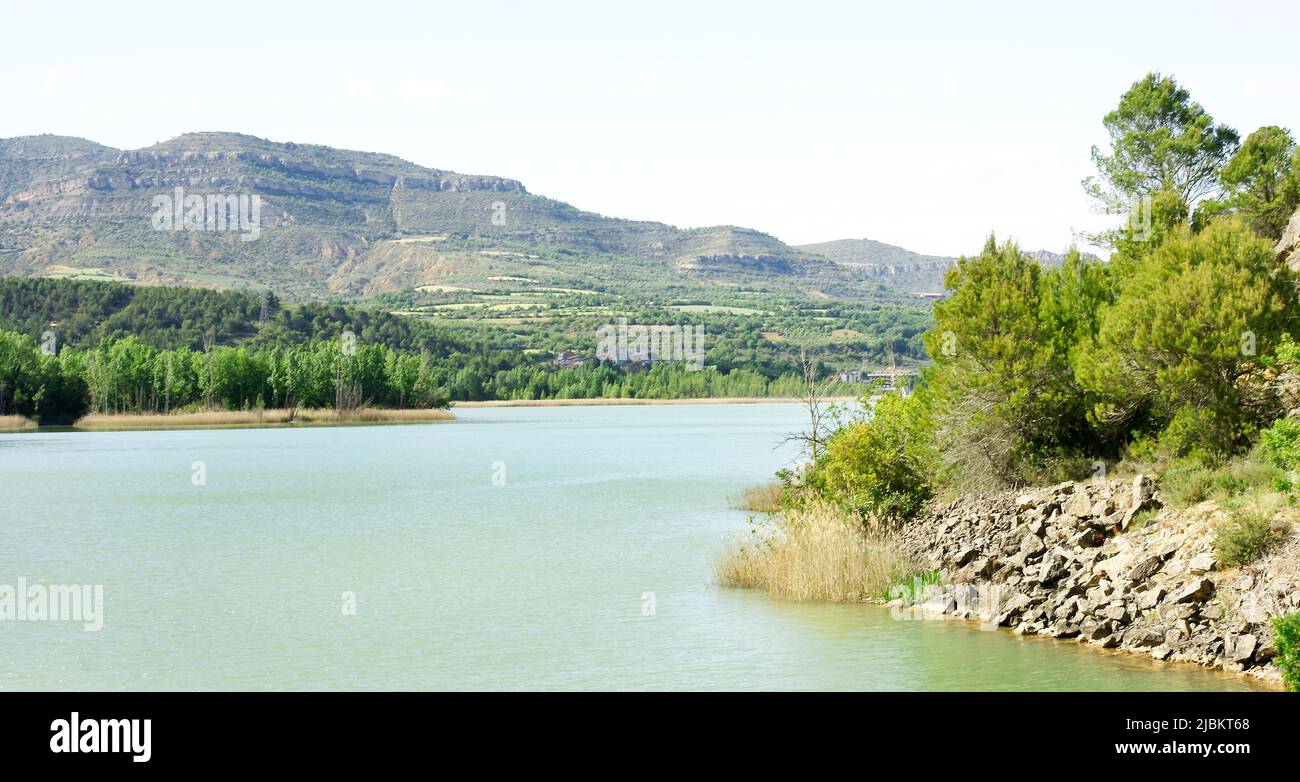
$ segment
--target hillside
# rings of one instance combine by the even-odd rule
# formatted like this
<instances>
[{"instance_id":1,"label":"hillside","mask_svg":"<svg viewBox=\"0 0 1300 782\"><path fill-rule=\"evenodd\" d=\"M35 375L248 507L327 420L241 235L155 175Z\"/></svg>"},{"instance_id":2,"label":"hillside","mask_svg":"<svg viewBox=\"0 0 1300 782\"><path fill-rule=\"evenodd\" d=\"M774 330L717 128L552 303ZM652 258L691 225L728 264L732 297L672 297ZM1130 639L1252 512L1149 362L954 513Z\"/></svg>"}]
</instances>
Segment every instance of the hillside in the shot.
<instances>
[{"instance_id":1,"label":"hillside","mask_svg":"<svg viewBox=\"0 0 1300 782\"><path fill-rule=\"evenodd\" d=\"M900 292L932 294L942 292L944 274L956 261L956 257L924 255L893 245L865 238L839 240L798 246L799 250L822 256L842 265L856 269ZM1046 267L1059 266L1065 255L1040 250L1027 252Z\"/></svg>"},{"instance_id":2,"label":"hillside","mask_svg":"<svg viewBox=\"0 0 1300 782\"><path fill-rule=\"evenodd\" d=\"M192 133L138 150L118 150L81 139L48 135L0 140L0 274L111 279L151 284L170 283L226 288L267 288L290 299L356 298L426 286L483 291L552 286L699 295L751 290L824 298L876 296L880 291L868 276L754 230L729 226L684 230L660 223L609 218L531 193L517 180L428 168L388 155L272 141L233 133ZM155 197L172 197L179 187L185 196L260 196L259 230L159 230Z\"/></svg>"}]
</instances>

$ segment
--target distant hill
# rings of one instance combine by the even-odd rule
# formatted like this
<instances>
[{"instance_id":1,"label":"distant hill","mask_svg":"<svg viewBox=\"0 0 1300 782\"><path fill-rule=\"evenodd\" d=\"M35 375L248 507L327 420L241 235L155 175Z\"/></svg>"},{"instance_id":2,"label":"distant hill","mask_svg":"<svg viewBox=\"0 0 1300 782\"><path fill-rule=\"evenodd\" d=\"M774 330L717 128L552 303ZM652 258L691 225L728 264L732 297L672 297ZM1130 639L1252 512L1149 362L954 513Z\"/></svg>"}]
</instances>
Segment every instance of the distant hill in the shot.
<instances>
[{"instance_id":1,"label":"distant hill","mask_svg":"<svg viewBox=\"0 0 1300 782\"><path fill-rule=\"evenodd\" d=\"M531 193L517 180L427 168L390 155L270 141L236 133L192 133L139 150L119 150L79 138L46 135L0 140L0 274L104 279L228 288L268 289L293 299L358 298L415 287L483 291L525 285L670 292L686 295L755 290L821 298L863 298L881 294L870 275L752 229L729 226L684 230L660 223L609 218ZM259 196L261 207L256 241L246 241L248 230L178 230L181 220L159 229L157 198L172 198L179 187L184 196Z\"/></svg>"},{"instance_id":2,"label":"distant hill","mask_svg":"<svg viewBox=\"0 0 1300 782\"><path fill-rule=\"evenodd\" d=\"M907 293L937 293L943 291L943 281L946 270L955 264L956 257L924 255L900 247L869 239L845 239L813 244L799 245L798 249L827 258L842 265L860 270L894 289ZM1059 266L1064 260L1065 255L1041 250L1026 252L1046 267Z\"/></svg>"}]
</instances>

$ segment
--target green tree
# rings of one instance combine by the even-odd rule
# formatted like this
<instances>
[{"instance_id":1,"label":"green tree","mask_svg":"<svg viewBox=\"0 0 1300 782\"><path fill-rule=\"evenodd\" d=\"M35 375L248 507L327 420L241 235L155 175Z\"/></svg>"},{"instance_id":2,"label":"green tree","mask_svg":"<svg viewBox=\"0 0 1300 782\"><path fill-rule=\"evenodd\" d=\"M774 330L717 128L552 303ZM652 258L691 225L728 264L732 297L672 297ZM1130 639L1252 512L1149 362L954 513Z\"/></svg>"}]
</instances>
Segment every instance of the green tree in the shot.
<instances>
[{"instance_id":1,"label":"green tree","mask_svg":"<svg viewBox=\"0 0 1300 782\"><path fill-rule=\"evenodd\" d=\"M1265 126L1251 134L1223 170L1221 180L1229 196L1223 201L1228 208L1242 214L1256 232L1275 241L1280 238L1290 218L1300 203L1300 153L1289 131L1278 126Z\"/></svg>"},{"instance_id":2,"label":"green tree","mask_svg":"<svg viewBox=\"0 0 1300 782\"><path fill-rule=\"evenodd\" d=\"M1096 336L1075 351L1075 370L1082 386L1100 397L1091 414L1098 423L1128 429L1163 429L1171 447L1182 452L1231 453L1245 444L1254 427L1276 415L1278 401L1270 389L1259 355L1276 347L1289 319L1297 313L1294 275L1275 261L1270 243L1256 236L1243 222L1234 219L1215 222L1198 235L1185 225L1137 264L1123 286L1120 297L1101 308Z\"/></svg>"},{"instance_id":3,"label":"green tree","mask_svg":"<svg viewBox=\"0 0 1300 782\"><path fill-rule=\"evenodd\" d=\"M33 339L21 334L5 331L0 333L0 415L17 414L34 419L41 423L69 423L84 413L86 404L86 389L78 373L55 356L43 354Z\"/></svg>"},{"instance_id":4,"label":"green tree","mask_svg":"<svg viewBox=\"0 0 1300 782\"><path fill-rule=\"evenodd\" d=\"M926 345L935 361L936 428L945 464L956 473L988 476L995 480L1014 481L1023 479L1022 466L1060 451L1079 437L1075 412L1080 402L1068 356L1077 331L1093 329L1087 301L1104 294L1093 270L1085 269L1077 255L1062 276L1045 275L1040 265L1010 242L999 246L991 236L980 256L960 259L945 281L952 295L934 305L935 326L926 336Z\"/></svg>"},{"instance_id":5,"label":"green tree","mask_svg":"<svg viewBox=\"0 0 1300 782\"><path fill-rule=\"evenodd\" d=\"M831 436L822 455L809 477L809 483L850 508L872 519L895 523L905 521L915 515L933 492L938 459L933 450L933 430L927 394L921 388L916 394L906 397L896 393L885 394L877 400L868 419L846 425Z\"/></svg>"},{"instance_id":6,"label":"green tree","mask_svg":"<svg viewBox=\"0 0 1300 782\"><path fill-rule=\"evenodd\" d=\"M1217 192L1220 186L1220 172L1239 145L1239 135L1231 128L1217 124L1199 103L1192 101L1189 93L1172 78L1150 72L1124 93L1117 108L1106 115L1103 122L1110 140L1110 149L1107 153L1094 146L1091 154L1100 176L1085 179L1084 188L1110 211L1119 208L1132 209L1142 198L1162 192L1173 193L1190 208L1194 208L1200 200Z\"/></svg>"}]
</instances>

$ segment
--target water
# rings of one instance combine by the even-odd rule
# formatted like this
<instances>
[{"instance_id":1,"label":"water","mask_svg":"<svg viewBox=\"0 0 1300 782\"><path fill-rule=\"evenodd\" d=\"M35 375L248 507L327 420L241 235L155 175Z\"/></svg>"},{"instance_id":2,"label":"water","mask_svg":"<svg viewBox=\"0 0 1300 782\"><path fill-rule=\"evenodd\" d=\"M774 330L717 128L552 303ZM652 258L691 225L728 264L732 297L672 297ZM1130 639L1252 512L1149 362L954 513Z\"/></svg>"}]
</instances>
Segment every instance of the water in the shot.
<instances>
[{"instance_id":1,"label":"water","mask_svg":"<svg viewBox=\"0 0 1300 782\"><path fill-rule=\"evenodd\" d=\"M726 538L746 528L745 514L728 509L728 497L769 477L793 455L773 445L800 424L797 406L775 405L465 409L456 422L405 426L0 435L0 584L103 584L104 629L90 633L74 622L0 622L0 689L860 689L871 690L1240 689L1249 686L1227 675L948 622L893 621L885 608L789 603L713 585L712 565ZM356 615L344 615L344 593L355 594ZM195 486L196 462L202 462L207 485Z\"/></svg>"}]
</instances>

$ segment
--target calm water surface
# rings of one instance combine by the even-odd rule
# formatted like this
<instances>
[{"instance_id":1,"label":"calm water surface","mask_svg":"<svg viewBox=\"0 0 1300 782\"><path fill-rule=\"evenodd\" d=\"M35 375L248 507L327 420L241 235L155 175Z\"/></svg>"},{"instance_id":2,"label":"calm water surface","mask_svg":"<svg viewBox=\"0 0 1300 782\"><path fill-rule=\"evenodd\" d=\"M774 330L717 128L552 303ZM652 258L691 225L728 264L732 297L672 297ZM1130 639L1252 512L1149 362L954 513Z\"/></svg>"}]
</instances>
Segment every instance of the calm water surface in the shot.
<instances>
[{"instance_id":1,"label":"calm water surface","mask_svg":"<svg viewBox=\"0 0 1300 782\"><path fill-rule=\"evenodd\" d=\"M0 583L103 584L105 625L98 633L71 622L0 622L0 689L849 689L872 690L1240 689L1249 686L1226 675L945 622L895 621L880 607L789 604L713 585L712 564L727 538L746 529L746 515L728 508L728 498L786 464L793 454L773 446L800 423L797 406L755 405L463 409L456 422L405 426L0 435ZM343 593L355 594L356 615L343 615ZM206 486L193 486L194 462L206 468Z\"/></svg>"}]
</instances>

